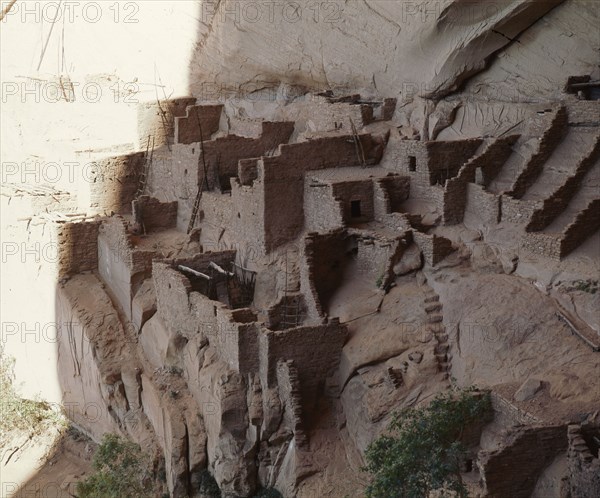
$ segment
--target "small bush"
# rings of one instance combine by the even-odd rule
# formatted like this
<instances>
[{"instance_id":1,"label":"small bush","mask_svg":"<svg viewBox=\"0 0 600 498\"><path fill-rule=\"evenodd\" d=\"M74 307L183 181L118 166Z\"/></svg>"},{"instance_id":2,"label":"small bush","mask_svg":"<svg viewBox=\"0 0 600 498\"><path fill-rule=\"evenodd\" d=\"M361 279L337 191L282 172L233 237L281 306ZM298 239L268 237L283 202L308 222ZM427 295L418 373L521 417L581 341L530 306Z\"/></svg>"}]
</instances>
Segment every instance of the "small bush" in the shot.
<instances>
[{"instance_id":1,"label":"small bush","mask_svg":"<svg viewBox=\"0 0 600 498\"><path fill-rule=\"evenodd\" d=\"M428 406L408 409L396 415L390 426L390 434L381 436L370 445L366 453L366 471L373 477L366 491L367 498L422 498L428 496L431 491L440 490L443 496L457 496L462 498L467 496L467 491L461 476L461 467L468 453L461 440L464 430L474 424L488 420L491 414L491 401L488 393L482 395L471 388L463 391L439 394Z\"/></svg>"},{"instance_id":2,"label":"small bush","mask_svg":"<svg viewBox=\"0 0 600 498\"><path fill-rule=\"evenodd\" d=\"M31 436L42 433L46 427L51 427L67 428L66 420L61 412L47 402L35 400L22 399L15 388L14 381L14 358L7 355L4 350L4 346L0 342L0 448L10 432L22 430L27 431Z\"/></svg>"},{"instance_id":3,"label":"small bush","mask_svg":"<svg viewBox=\"0 0 600 498\"><path fill-rule=\"evenodd\" d=\"M77 497L82 498L138 498L144 496L160 496L152 476L152 466L150 458L142 452L138 445L114 434L106 434L94 455L93 464L94 473L77 485Z\"/></svg>"},{"instance_id":4,"label":"small bush","mask_svg":"<svg viewBox=\"0 0 600 498\"><path fill-rule=\"evenodd\" d=\"M262 488L255 494L253 498L283 498L283 496L279 491L274 488Z\"/></svg>"}]
</instances>

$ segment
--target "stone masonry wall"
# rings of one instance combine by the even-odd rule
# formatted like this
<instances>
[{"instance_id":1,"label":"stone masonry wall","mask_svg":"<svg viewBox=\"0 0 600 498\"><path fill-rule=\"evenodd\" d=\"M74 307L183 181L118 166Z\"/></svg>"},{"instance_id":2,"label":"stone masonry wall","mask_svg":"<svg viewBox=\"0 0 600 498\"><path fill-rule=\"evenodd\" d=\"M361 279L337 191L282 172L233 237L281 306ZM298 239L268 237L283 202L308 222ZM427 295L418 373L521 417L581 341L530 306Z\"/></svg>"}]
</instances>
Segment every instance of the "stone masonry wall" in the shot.
<instances>
[{"instance_id":1,"label":"stone masonry wall","mask_svg":"<svg viewBox=\"0 0 600 498\"><path fill-rule=\"evenodd\" d=\"M374 217L373 192L373 182L370 180L337 182L332 185L332 192L335 199L341 202L343 217L345 225L358 221L353 218L351 212L351 201L360 201L361 215L358 220L363 221L372 221Z\"/></svg>"},{"instance_id":2,"label":"stone masonry wall","mask_svg":"<svg viewBox=\"0 0 600 498\"><path fill-rule=\"evenodd\" d=\"M78 197L81 197L80 203L100 213L131 213L131 203L139 186L139 179L146 161L144 152L138 153L104 159L95 163L95 171L90 171L90 178L85 187L80 190Z\"/></svg>"},{"instance_id":3,"label":"stone masonry wall","mask_svg":"<svg viewBox=\"0 0 600 498\"><path fill-rule=\"evenodd\" d=\"M569 124L573 126L600 126L600 100L579 101L575 100L567 103L569 118Z\"/></svg>"},{"instance_id":4,"label":"stone masonry wall","mask_svg":"<svg viewBox=\"0 0 600 498\"><path fill-rule=\"evenodd\" d=\"M590 150L577 166L574 174L567 179L551 196L544 200L542 204L532 216L526 228L527 231L539 231L545 228L561 213L565 210L571 200L577 192L584 177L593 166L600 156L600 135L595 141Z\"/></svg>"},{"instance_id":5,"label":"stone masonry wall","mask_svg":"<svg viewBox=\"0 0 600 498\"><path fill-rule=\"evenodd\" d=\"M98 268L98 250L97 243L100 221L85 221L83 222L74 222L55 225L56 229L58 248L58 277L62 278L80 273L86 271L94 270Z\"/></svg>"},{"instance_id":6,"label":"stone masonry wall","mask_svg":"<svg viewBox=\"0 0 600 498\"><path fill-rule=\"evenodd\" d=\"M155 198L148 196L141 196L135 201L137 210L139 211L142 222L146 231L150 231L154 229L161 229L172 228L176 225L178 204L176 201L163 203Z\"/></svg>"},{"instance_id":7,"label":"stone masonry wall","mask_svg":"<svg viewBox=\"0 0 600 498\"><path fill-rule=\"evenodd\" d=\"M547 466L551 464L555 457L567 449L566 426L528 426L515 429L509 436L504 446L494 451L488 452L480 452L478 463L488 496L492 498L529 498L534 490L538 476Z\"/></svg>"},{"instance_id":8,"label":"stone masonry wall","mask_svg":"<svg viewBox=\"0 0 600 498\"><path fill-rule=\"evenodd\" d=\"M568 428L568 461L570 488L572 498L591 498L600 496L600 455L592 453L588 444L585 439L586 436L585 431L580 425L570 425ZM596 428L595 433L599 435L600 431Z\"/></svg>"},{"instance_id":9,"label":"stone masonry wall","mask_svg":"<svg viewBox=\"0 0 600 498\"><path fill-rule=\"evenodd\" d=\"M495 225L500 221L501 211L501 197L486 191L484 187L476 184L469 183L467 186L467 199L465 213L469 213L473 216L481 220L484 224Z\"/></svg>"},{"instance_id":10,"label":"stone masonry wall","mask_svg":"<svg viewBox=\"0 0 600 498\"><path fill-rule=\"evenodd\" d=\"M576 218L566 229L563 235L561 245L561 258L566 256L585 241L589 237L600 228L600 197L590 202L586 208L578 214Z\"/></svg>"},{"instance_id":11,"label":"stone masonry wall","mask_svg":"<svg viewBox=\"0 0 600 498\"><path fill-rule=\"evenodd\" d=\"M213 189L217 176L222 189L230 190L229 178L238 176L238 164L240 160L250 158L258 158L270 152L274 153L280 144L287 143L294 129L294 123L286 122L262 122L262 135L257 139L231 135L204 142L203 145L206 165L209 172L208 186ZM202 184L203 166L198 169L198 185Z\"/></svg>"},{"instance_id":12,"label":"stone masonry wall","mask_svg":"<svg viewBox=\"0 0 600 498\"><path fill-rule=\"evenodd\" d=\"M339 323L338 319L332 319L327 324L309 327L301 327L279 331L264 331L260 337L260 375L263 386L273 386L277 379L276 371L278 362L282 360L293 360L295 364L303 366L298 372L304 405L310 406L318 392L323 389L325 380L330 375L334 373L338 367L342 348L347 336L347 329ZM317 349L314 344L320 345Z\"/></svg>"},{"instance_id":13,"label":"stone masonry wall","mask_svg":"<svg viewBox=\"0 0 600 498\"><path fill-rule=\"evenodd\" d=\"M280 156L264 157L259 165L259 179L264 189L265 235L265 248L268 252L283 244L293 240L301 233L304 223L304 176L307 171L339 167L360 166L353 137L349 136L340 136L312 140L305 142L280 146ZM379 162L384 145L369 135L361 135L360 139L369 165ZM277 216L269 216L269 213L277 213Z\"/></svg>"},{"instance_id":14,"label":"stone masonry wall","mask_svg":"<svg viewBox=\"0 0 600 498\"><path fill-rule=\"evenodd\" d=\"M561 106L555 113L551 114L550 122L543 131L541 139L539 140L537 148L527 162L525 166L516 179L509 194L513 197L520 199L535 181L542 171L545 164L558 144L563 138L567 128L568 122L568 117L566 108ZM545 124L548 120L541 120Z\"/></svg>"},{"instance_id":15,"label":"stone masonry wall","mask_svg":"<svg viewBox=\"0 0 600 498\"><path fill-rule=\"evenodd\" d=\"M416 244L422 252L425 261L429 266L434 266L441 261L452 252L455 251L450 240L437 235L428 235L415 230L413 230L413 238Z\"/></svg>"},{"instance_id":16,"label":"stone masonry wall","mask_svg":"<svg viewBox=\"0 0 600 498\"><path fill-rule=\"evenodd\" d=\"M483 151L470 159L463 165L456 176L447 181L444 190L443 213L443 223L449 225L461 223L464 217L467 200L467 184L476 182L476 169L487 170L492 169L497 171L508 158L512 152L512 146L518 138L518 135L512 135L489 142Z\"/></svg>"},{"instance_id":17,"label":"stone masonry wall","mask_svg":"<svg viewBox=\"0 0 600 498\"><path fill-rule=\"evenodd\" d=\"M210 140L210 137L219 130L219 126L223 105L201 105L197 106L191 106L187 107L185 116L175 118L174 127L175 143L188 144L200 142L202 137L203 140ZM200 132L200 125L202 129Z\"/></svg>"},{"instance_id":18,"label":"stone masonry wall","mask_svg":"<svg viewBox=\"0 0 600 498\"><path fill-rule=\"evenodd\" d=\"M308 318L314 322L319 323L325 315L323 307L330 294L336 289L341 280L349 242L344 230L337 230L324 234L310 233L305 237L304 255L305 261L301 268L301 287L304 293L306 300Z\"/></svg>"},{"instance_id":19,"label":"stone masonry wall","mask_svg":"<svg viewBox=\"0 0 600 498\"><path fill-rule=\"evenodd\" d=\"M326 232L344 227L344 217L343 208L340 201L334 198L333 189L330 184L319 183L313 182L308 176L305 181L304 198L304 221L305 229L310 232Z\"/></svg>"}]
</instances>

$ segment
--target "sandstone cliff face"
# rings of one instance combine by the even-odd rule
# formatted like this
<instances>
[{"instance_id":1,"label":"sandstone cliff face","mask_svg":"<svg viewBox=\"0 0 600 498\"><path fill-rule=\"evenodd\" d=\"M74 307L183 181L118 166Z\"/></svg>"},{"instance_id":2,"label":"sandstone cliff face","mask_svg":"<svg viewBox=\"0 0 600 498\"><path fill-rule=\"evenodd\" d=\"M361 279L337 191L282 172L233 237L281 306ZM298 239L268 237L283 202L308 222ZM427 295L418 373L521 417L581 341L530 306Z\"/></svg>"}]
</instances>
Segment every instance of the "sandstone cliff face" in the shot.
<instances>
[{"instance_id":1,"label":"sandstone cliff face","mask_svg":"<svg viewBox=\"0 0 600 498\"><path fill-rule=\"evenodd\" d=\"M505 92L506 100L553 97L564 84L564 73L589 74L598 69L593 61L598 42L591 24L598 10L592 1L556 0L536 2L521 0L495 2L452 1L392 2L384 0L332 1L313 6L305 3L262 6L229 0L217 2L201 2L200 9L199 45L194 53L191 68L191 90L194 95L217 95L222 91L247 92L284 83L315 89L341 88L388 96L439 98L456 91L470 78L490 66L491 71L480 77L476 92L485 81L500 83L492 92Z\"/></svg>"},{"instance_id":2,"label":"sandstone cliff face","mask_svg":"<svg viewBox=\"0 0 600 498\"><path fill-rule=\"evenodd\" d=\"M546 472L544 487L561 473L550 462L564 457L567 425L596 406L598 359L584 338L597 339L596 296L566 286L597 270L597 233L586 241L588 227L598 227L592 210L597 177L598 107L561 92L569 75L598 75L598 5L584 0L478 2L351 0L307 4L206 0L166 10L176 18L186 17L184 38L192 62L179 55L159 82L185 98L158 103L152 90L139 95L145 105L119 107L126 137L117 133L110 109L82 106L74 115L86 126L97 116L112 129L97 143L87 134L85 144L108 145L98 156L137 151L99 164L106 174L89 192L65 183L64 202L33 203L23 209L31 219L58 210L107 216L80 224L59 243L64 256L55 269L62 283L48 286L60 332L58 344L49 346L59 361L60 395L73 421L97 439L107 432L119 432L163 454L171 496L194 495L204 468L212 471L226 496L251 496L258 486L276 486L287 497L360 496L365 481L359 472L365 448L384 430L394 410L422 403L454 382L493 389L497 419L482 437L482 475L488 479L486 493L513 493L518 483L503 484L503 463L527 446L540 435L551 441L522 494L533 490L539 473ZM188 271L218 274L209 261L232 273L250 267L256 278L251 309L231 309L242 292L231 293L224 280L208 290ZM518 218L535 212L546 217L565 215L570 224L532 234ZM554 149L565 136L578 136L584 128L586 149L570 146L553 158ZM143 225L129 216L145 173ZM30 126L15 142L15 149L56 120ZM175 48L152 42L153 57L164 61ZM568 326L553 300L557 296L575 319ZM151 162L143 153L150 134L157 135ZM197 132L195 115L207 120L203 145ZM194 202L206 179L212 189ZM572 255L563 248L576 230ZM333 89L341 99L313 92ZM573 323L586 334L570 337ZM512 186L531 196L512 195ZM31 237L28 226L18 236ZM152 71L140 70L150 82ZM72 153L79 144L64 146Z\"/></svg>"}]
</instances>

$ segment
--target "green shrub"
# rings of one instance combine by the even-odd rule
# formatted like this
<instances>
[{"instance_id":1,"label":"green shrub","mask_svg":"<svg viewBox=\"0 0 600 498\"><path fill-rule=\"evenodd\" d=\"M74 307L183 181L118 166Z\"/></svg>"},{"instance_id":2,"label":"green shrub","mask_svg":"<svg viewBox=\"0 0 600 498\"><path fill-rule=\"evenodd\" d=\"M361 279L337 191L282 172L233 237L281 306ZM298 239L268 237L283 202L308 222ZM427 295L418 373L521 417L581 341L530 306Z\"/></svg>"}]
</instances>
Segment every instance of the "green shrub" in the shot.
<instances>
[{"instance_id":1,"label":"green shrub","mask_svg":"<svg viewBox=\"0 0 600 498\"><path fill-rule=\"evenodd\" d=\"M200 475L200 483L199 490L201 498L221 498L221 492L216 481L207 469L204 469Z\"/></svg>"},{"instance_id":2,"label":"green shrub","mask_svg":"<svg viewBox=\"0 0 600 498\"><path fill-rule=\"evenodd\" d=\"M476 393L471 389L437 395L430 404L424 407L408 409L396 415L390 426L390 434L381 436L370 445L366 453L366 470L372 478L366 492L367 498L422 498L428 496L430 491L441 490L442 494L466 497L467 491L461 477L461 467L467 455L466 449L461 441L461 437L466 429L474 424L488 420L491 414L491 402L489 394Z\"/></svg>"},{"instance_id":3,"label":"green shrub","mask_svg":"<svg viewBox=\"0 0 600 498\"><path fill-rule=\"evenodd\" d=\"M254 496L253 498L283 498L283 496L279 491L274 488L270 487L271 488L263 488L258 491Z\"/></svg>"},{"instance_id":4,"label":"green shrub","mask_svg":"<svg viewBox=\"0 0 600 498\"><path fill-rule=\"evenodd\" d=\"M114 434L106 434L94 455L93 464L94 473L77 485L77 497L82 498L138 498L144 496L159 496L152 475L152 464L150 458L142 452L138 445Z\"/></svg>"}]
</instances>

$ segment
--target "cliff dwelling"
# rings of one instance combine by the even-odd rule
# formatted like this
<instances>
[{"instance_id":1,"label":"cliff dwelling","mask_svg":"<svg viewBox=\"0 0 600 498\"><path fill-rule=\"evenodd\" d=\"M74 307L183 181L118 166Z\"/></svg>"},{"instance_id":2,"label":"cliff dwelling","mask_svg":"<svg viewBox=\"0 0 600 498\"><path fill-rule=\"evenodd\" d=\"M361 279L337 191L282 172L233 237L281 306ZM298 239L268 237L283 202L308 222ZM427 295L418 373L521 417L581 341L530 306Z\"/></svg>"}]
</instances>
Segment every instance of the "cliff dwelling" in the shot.
<instances>
[{"instance_id":1,"label":"cliff dwelling","mask_svg":"<svg viewBox=\"0 0 600 498\"><path fill-rule=\"evenodd\" d=\"M0 434L0 496L268 497L303 498L387 497L594 498L600 496L600 71L599 3L587 0L415 1L250 2L235 0L104 2L16 2L2 5L2 344L5 421ZM421 414L459 396L490 402L485 416L452 435L462 451L446 481L426 480L427 493L411 494L400 476L380 492L372 456L405 413ZM98 459L110 436L146 456L132 477L143 490L102 495L90 492ZM23 405L43 414L43 428L24 427Z\"/></svg>"}]
</instances>

